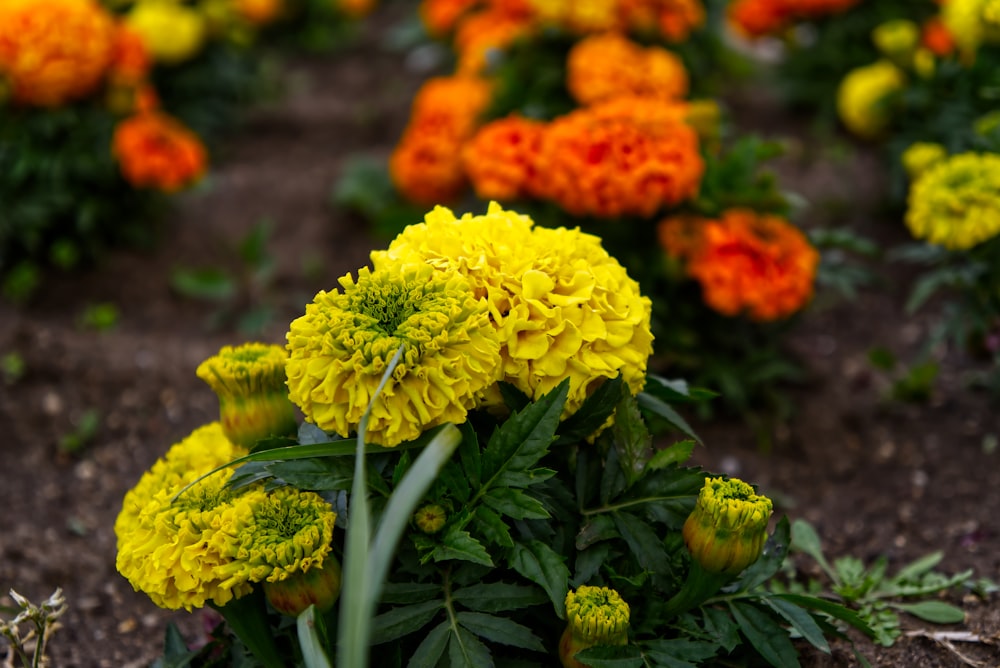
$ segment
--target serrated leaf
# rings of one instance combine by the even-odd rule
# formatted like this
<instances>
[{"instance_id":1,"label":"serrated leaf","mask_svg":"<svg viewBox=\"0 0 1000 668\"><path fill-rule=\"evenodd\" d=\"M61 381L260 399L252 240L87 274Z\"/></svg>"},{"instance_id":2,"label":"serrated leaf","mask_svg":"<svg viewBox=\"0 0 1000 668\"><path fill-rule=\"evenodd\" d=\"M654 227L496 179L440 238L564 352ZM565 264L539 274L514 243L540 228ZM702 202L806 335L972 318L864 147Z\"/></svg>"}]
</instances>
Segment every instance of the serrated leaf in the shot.
<instances>
[{"instance_id":1,"label":"serrated leaf","mask_svg":"<svg viewBox=\"0 0 1000 668\"><path fill-rule=\"evenodd\" d=\"M949 624L960 623L965 620L965 614L962 609L942 601L924 601L916 603L891 603L893 608L930 622L940 624Z\"/></svg>"},{"instance_id":2,"label":"serrated leaf","mask_svg":"<svg viewBox=\"0 0 1000 668\"><path fill-rule=\"evenodd\" d=\"M678 379L666 379L654 374L647 374L647 381L644 391L651 393L669 403L690 402L701 402L719 396L716 392L704 388L690 387L686 380Z\"/></svg>"},{"instance_id":3,"label":"serrated leaf","mask_svg":"<svg viewBox=\"0 0 1000 668\"><path fill-rule=\"evenodd\" d=\"M559 426L559 436L555 445L562 445L578 443L584 440L604 425L615 410L624 393L624 382L620 373L614 378L603 382L591 395L587 397L578 409Z\"/></svg>"},{"instance_id":4,"label":"serrated leaf","mask_svg":"<svg viewBox=\"0 0 1000 668\"><path fill-rule=\"evenodd\" d=\"M616 497L625 491L628 482L619 462L620 460L617 447L610 447L608 451L601 478L599 495L600 501L605 506L610 504L611 499Z\"/></svg>"},{"instance_id":5,"label":"serrated leaf","mask_svg":"<svg viewBox=\"0 0 1000 668\"><path fill-rule=\"evenodd\" d=\"M302 489L316 491L349 490L353 480L353 463L343 458L315 458L299 460L281 461L268 464L266 468L269 473L293 486Z\"/></svg>"},{"instance_id":6,"label":"serrated leaf","mask_svg":"<svg viewBox=\"0 0 1000 668\"><path fill-rule=\"evenodd\" d=\"M639 643L645 655L663 665L673 668L686 668L690 666L696 666L706 659L713 657L718 653L721 645L713 642L683 638L674 638L663 640L653 640Z\"/></svg>"},{"instance_id":7,"label":"serrated leaf","mask_svg":"<svg viewBox=\"0 0 1000 668\"><path fill-rule=\"evenodd\" d=\"M658 534L648 525L635 516L629 513L613 513L613 520L618 531L628 546L634 557L642 568L649 572L662 575L667 574L671 571L669 557Z\"/></svg>"},{"instance_id":8,"label":"serrated leaf","mask_svg":"<svg viewBox=\"0 0 1000 668\"><path fill-rule=\"evenodd\" d=\"M604 542L581 551L577 551L575 567L575 574L572 580L573 587L577 587L590 581L593 576L597 574L601 567L608 559L612 550L612 546L610 542Z\"/></svg>"},{"instance_id":9,"label":"serrated leaf","mask_svg":"<svg viewBox=\"0 0 1000 668\"><path fill-rule=\"evenodd\" d=\"M543 505L536 499L517 489L501 487L495 487L482 497L482 502L497 512L515 519L548 519L550 515Z\"/></svg>"},{"instance_id":10,"label":"serrated leaf","mask_svg":"<svg viewBox=\"0 0 1000 668\"><path fill-rule=\"evenodd\" d=\"M432 583L402 582L398 583L386 583L379 602L390 604L409 604L423 602L434 598L441 593L441 585Z\"/></svg>"},{"instance_id":11,"label":"serrated leaf","mask_svg":"<svg viewBox=\"0 0 1000 668\"><path fill-rule=\"evenodd\" d=\"M481 485L482 464L481 457L481 450L476 431L471 423L466 422L459 426L462 435L462 441L459 447L459 459L472 488L477 490Z\"/></svg>"},{"instance_id":12,"label":"serrated leaf","mask_svg":"<svg viewBox=\"0 0 1000 668\"><path fill-rule=\"evenodd\" d=\"M549 546L539 541L531 541L526 544L517 542L509 557L509 565L521 575L542 587L548 595L560 620L565 618L565 599L568 589L569 571L561 556Z\"/></svg>"},{"instance_id":13,"label":"serrated leaf","mask_svg":"<svg viewBox=\"0 0 1000 668\"><path fill-rule=\"evenodd\" d=\"M666 468L673 465L681 465L689 460L696 445L695 440L683 440L674 443L668 447L657 450L649 461L646 466L647 470L656 470Z\"/></svg>"},{"instance_id":14,"label":"serrated leaf","mask_svg":"<svg viewBox=\"0 0 1000 668\"><path fill-rule=\"evenodd\" d=\"M476 612L460 612L455 616L459 624L475 634L492 642L544 653L545 648L541 640L528 628L509 619Z\"/></svg>"},{"instance_id":15,"label":"serrated leaf","mask_svg":"<svg viewBox=\"0 0 1000 668\"><path fill-rule=\"evenodd\" d=\"M744 636L759 654L775 668L800 667L796 650L789 637L787 631L780 626L770 614L751 604L740 601L730 601L729 605L735 620Z\"/></svg>"},{"instance_id":16,"label":"serrated leaf","mask_svg":"<svg viewBox=\"0 0 1000 668\"><path fill-rule=\"evenodd\" d=\"M599 542L619 537L620 535L612 518L606 513L595 515L591 515L587 520L578 533L575 541L576 549L581 551Z\"/></svg>"},{"instance_id":17,"label":"serrated leaf","mask_svg":"<svg viewBox=\"0 0 1000 668\"><path fill-rule=\"evenodd\" d=\"M457 462L449 461L444 467L440 473L438 479L459 503L464 504L470 499L470 484L468 478L462 468Z\"/></svg>"},{"instance_id":18,"label":"serrated leaf","mask_svg":"<svg viewBox=\"0 0 1000 668\"><path fill-rule=\"evenodd\" d=\"M466 531L458 529L457 526L452 526L442 538L440 544L436 546L432 554L434 561L453 560L459 560L468 561L486 566L493 566L492 560L488 552L483 545Z\"/></svg>"},{"instance_id":19,"label":"serrated leaf","mask_svg":"<svg viewBox=\"0 0 1000 668\"><path fill-rule=\"evenodd\" d=\"M770 596L763 601L788 622L802 637L819 650L827 654L831 653L830 646L818 624L806 610L786 600Z\"/></svg>"},{"instance_id":20,"label":"serrated leaf","mask_svg":"<svg viewBox=\"0 0 1000 668\"><path fill-rule=\"evenodd\" d=\"M774 532L766 542L760 558L743 572L738 585L741 591L749 591L771 579L780 569L787 555L790 541L790 528L787 516L783 516L777 524Z\"/></svg>"},{"instance_id":21,"label":"serrated leaf","mask_svg":"<svg viewBox=\"0 0 1000 668\"><path fill-rule=\"evenodd\" d=\"M451 624L449 619L432 629L416 649L407 664L408 668L435 668L444 654L450 639Z\"/></svg>"},{"instance_id":22,"label":"serrated leaf","mask_svg":"<svg viewBox=\"0 0 1000 668\"><path fill-rule=\"evenodd\" d=\"M817 597L798 594L777 594L776 597L789 601L801 607L816 610L848 624L857 629L869 637L874 637L875 633L871 626L852 610L840 604Z\"/></svg>"},{"instance_id":23,"label":"serrated leaf","mask_svg":"<svg viewBox=\"0 0 1000 668\"><path fill-rule=\"evenodd\" d=\"M596 646L585 649L575 654L573 658L591 668L638 668L642 666L643 662L640 649L632 644L625 646Z\"/></svg>"},{"instance_id":24,"label":"serrated leaf","mask_svg":"<svg viewBox=\"0 0 1000 668\"><path fill-rule=\"evenodd\" d=\"M495 665L490 650L470 632L464 628L459 627L451 634L448 649L452 668L491 668Z\"/></svg>"},{"instance_id":25,"label":"serrated leaf","mask_svg":"<svg viewBox=\"0 0 1000 668\"><path fill-rule=\"evenodd\" d=\"M474 515L473 524L474 528L488 541L501 547L513 547L514 543L510 535L509 528L500 515L489 508L485 506L479 506L476 510Z\"/></svg>"},{"instance_id":26,"label":"serrated leaf","mask_svg":"<svg viewBox=\"0 0 1000 668\"><path fill-rule=\"evenodd\" d=\"M714 607L703 608L704 618L704 626L705 632L728 652L732 652L740 642L737 624L726 610Z\"/></svg>"},{"instance_id":27,"label":"serrated leaf","mask_svg":"<svg viewBox=\"0 0 1000 668\"><path fill-rule=\"evenodd\" d=\"M475 584L461 588L452 594L452 600L472 610L483 612L499 612L519 609L542 604L548 599L545 593L534 587L522 585L500 583Z\"/></svg>"},{"instance_id":28,"label":"serrated leaf","mask_svg":"<svg viewBox=\"0 0 1000 668\"><path fill-rule=\"evenodd\" d=\"M635 399L629 395L622 398L615 411L615 421L612 427L612 434L614 446L618 453L619 464L626 479L626 486L629 487L643 474L646 463L652 455L652 437L640 413Z\"/></svg>"},{"instance_id":29,"label":"serrated leaf","mask_svg":"<svg viewBox=\"0 0 1000 668\"><path fill-rule=\"evenodd\" d=\"M701 440L682 416L672 407L662 400L646 392L641 392L637 397L640 408L660 417L672 426L700 444Z\"/></svg>"},{"instance_id":30,"label":"serrated leaf","mask_svg":"<svg viewBox=\"0 0 1000 668\"><path fill-rule=\"evenodd\" d=\"M372 621L373 630L371 644L376 645L392 641L415 632L427 625L444 605L444 600L432 600L420 603L393 608L387 612L377 615Z\"/></svg>"}]
</instances>

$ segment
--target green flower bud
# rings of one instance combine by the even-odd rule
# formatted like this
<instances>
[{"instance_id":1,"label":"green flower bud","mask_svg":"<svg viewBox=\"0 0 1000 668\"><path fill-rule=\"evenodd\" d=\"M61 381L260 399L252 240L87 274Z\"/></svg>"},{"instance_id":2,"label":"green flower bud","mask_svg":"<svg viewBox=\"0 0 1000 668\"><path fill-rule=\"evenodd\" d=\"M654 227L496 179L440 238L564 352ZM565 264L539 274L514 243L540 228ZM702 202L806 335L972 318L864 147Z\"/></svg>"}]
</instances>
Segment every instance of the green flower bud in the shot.
<instances>
[{"instance_id":1,"label":"green flower bud","mask_svg":"<svg viewBox=\"0 0 1000 668\"><path fill-rule=\"evenodd\" d=\"M294 434L297 427L294 406L288 397L285 372L287 353L281 346L258 343L248 343L237 347L226 346L215 356L203 362L196 370L198 377L208 383L220 400L220 420L224 432L231 442L249 449L261 438Z\"/></svg>"},{"instance_id":2,"label":"green flower bud","mask_svg":"<svg viewBox=\"0 0 1000 668\"><path fill-rule=\"evenodd\" d=\"M414 515L414 522L421 531L427 534L434 534L440 531L444 527L447 517L447 512L443 507L437 504L429 504L419 509Z\"/></svg>"},{"instance_id":3,"label":"green flower bud","mask_svg":"<svg viewBox=\"0 0 1000 668\"><path fill-rule=\"evenodd\" d=\"M263 585L267 601L279 612L289 616L296 617L313 603L321 613L330 610L339 596L342 579L340 563L331 555L327 555L321 567L314 567L304 571L297 571L282 581L265 581Z\"/></svg>"},{"instance_id":4,"label":"green flower bud","mask_svg":"<svg viewBox=\"0 0 1000 668\"><path fill-rule=\"evenodd\" d=\"M761 554L767 537L767 525L773 509L771 500L764 496L757 495L751 485L736 479L727 480L720 478L707 478L699 496L695 508L684 524L682 532L687 547L692 556L706 572L733 575L737 574L756 561Z\"/></svg>"},{"instance_id":5,"label":"green flower bud","mask_svg":"<svg viewBox=\"0 0 1000 668\"><path fill-rule=\"evenodd\" d=\"M627 645L630 614L630 608L615 590L604 587L584 586L567 593L565 604L568 624L560 640L559 649L561 663L564 668L585 668L586 664L580 662L574 658L575 654L594 645Z\"/></svg>"},{"instance_id":6,"label":"green flower bud","mask_svg":"<svg viewBox=\"0 0 1000 668\"><path fill-rule=\"evenodd\" d=\"M872 40L880 53L902 66L907 66L911 61L920 41L920 28L912 21L900 19L883 22L877 26L872 33Z\"/></svg>"}]
</instances>

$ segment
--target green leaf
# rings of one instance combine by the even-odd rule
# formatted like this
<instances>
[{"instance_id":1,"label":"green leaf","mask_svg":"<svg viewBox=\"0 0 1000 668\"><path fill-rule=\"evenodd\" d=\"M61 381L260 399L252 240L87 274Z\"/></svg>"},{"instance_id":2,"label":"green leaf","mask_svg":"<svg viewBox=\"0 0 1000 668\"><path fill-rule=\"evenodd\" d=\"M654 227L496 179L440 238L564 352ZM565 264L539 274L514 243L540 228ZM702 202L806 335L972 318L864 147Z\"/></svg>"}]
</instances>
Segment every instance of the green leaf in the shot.
<instances>
[{"instance_id":1,"label":"green leaf","mask_svg":"<svg viewBox=\"0 0 1000 668\"><path fill-rule=\"evenodd\" d=\"M515 519L548 519L550 515L543 505L536 499L517 489L502 487L495 487L482 497L482 502L494 510Z\"/></svg>"},{"instance_id":2,"label":"green leaf","mask_svg":"<svg viewBox=\"0 0 1000 668\"><path fill-rule=\"evenodd\" d=\"M614 378L603 382L591 395L587 397L578 409L559 426L559 436L555 445L563 445L579 443L591 435L605 423L615 410L624 393L624 382L620 373Z\"/></svg>"},{"instance_id":3,"label":"green leaf","mask_svg":"<svg viewBox=\"0 0 1000 668\"><path fill-rule=\"evenodd\" d=\"M874 637L875 633L871 626L852 610L840 604L824 599L812 596L786 593L774 595L777 597L793 603L804 608L816 610L848 624L857 629L869 637Z\"/></svg>"},{"instance_id":4,"label":"green leaf","mask_svg":"<svg viewBox=\"0 0 1000 668\"><path fill-rule=\"evenodd\" d=\"M799 665L797 654L787 632L770 615L754 605L740 601L730 601L729 606L735 620L744 636L764 659L777 668L785 668Z\"/></svg>"},{"instance_id":5,"label":"green leaf","mask_svg":"<svg viewBox=\"0 0 1000 668\"><path fill-rule=\"evenodd\" d=\"M700 444L701 440L682 416L672 407L662 400L646 392L641 392L638 397L639 406L649 412L660 417L672 426Z\"/></svg>"},{"instance_id":6,"label":"green leaf","mask_svg":"<svg viewBox=\"0 0 1000 668\"><path fill-rule=\"evenodd\" d=\"M171 275L170 284L173 290L182 296L195 299L220 302L229 300L235 296L237 288L235 279L223 270L214 268L199 269L185 268L176 268Z\"/></svg>"},{"instance_id":7,"label":"green leaf","mask_svg":"<svg viewBox=\"0 0 1000 668\"><path fill-rule=\"evenodd\" d=\"M737 624L726 610L715 607L705 607L703 611L705 632L728 652L732 652L740 642Z\"/></svg>"},{"instance_id":8,"label":"green leaf","mask_svg":"<svg viewBox=\"0 0 1000 668\"><path fill-rule=\"evenodd\" d=\"M618 452L619 463L626 480L626 486L630 486L643 475L645 466L652 454L652 437L639 411L636 400L631 395L627 395L619 401L615 414L615 421L612 427L613 443Z\"/></svg>"},{"instance_id":9,"label":"green leaf","mask_svg":"<svg viewBox=\"0 0 1000 668\"><path fill-rule=\"evenodd\" d=\"M434 598L440 594L441 588L440 584L430 583L402 582L398 583L386 583L380 601L389 604L408 604L426 601Z\"/></svg>"},{"instance_id":10,"label":"green leaf","mask_svg":"<svg viewBox=\"0 0 1000 668\"><path fill-rule=\"evenodd\" d=\"M430 631L414 652L407 664L409 668L435 668L438 664L444 653L451 635L451 622L446 620Z\"/></svg>"},{"instance_id":11,"label":"green leaf","mask_svg":"<svg viewBox=\"0 0 1000 668\"><path fill-rule=\"evenodd\" d=\"M540 590L535 587L498 582L494 583L470 585L457 590L452 594L452 600L472 610L484 612L499 612L513 610L542 604L547 600L547 596Z\"/></svg>"},{"instance_id":12,"label":"green leaf","mask_svg":"<svg viewBox=\"0 0 1000 668\"><path fill-rule=\"evenodd\" d=\"M452 668L491 668L495 665L492 656L488 648L470 632L464 628L458 627L451 635L448 649Z\"/></svg>"},{"instance_id":13,"label":"green leaf","mask_svg":"<svg viewBox=\"0 0 1000 668\"><path fill-rule=\"evenodd\" d=\"M575 588L590 581L593 576L597 574L601 567L610 557L612 546L610 542L604 542L576 552L575 574L571 582Z\"/></svg>"},{"instance_id":14,"label":"green leaf","mask_svg":"<svg viewBox=\"0 0 1000 668\"><path fill-rule=\"evenodd\" d=\"M332 668L317 631L316 612L315 605L311 605L298 615L296 624L298 637L304 663L306 668Z\"/></svg>"},{"instance_id":15,"label":"green leaf","mask_svg":"<svg viewBox=\"0 0 1000 668\"><path fill-rule=\"evenodd\" d=\"M283 461L267 464L266 469L269 473L295 487L302 489L316 491L343 490L349 490L353 479L352 464L341 458L317 458Z\"/></svg>"},{"instance_id":16,"label":"green leaf","mask_svg":"<svg viewBox=\"0 0 1000 668\"><path fill-rule=\"evenodd\" d=\"M818 624L806 610L788 601L778 598L769 597L762 600L790 624L802 637L819 650L827 654L831 653L830 646Z\"/></svg>"},{"instance_id":17,"label":"green leaf","mask_svg":"<svg viewBox=\"0 0 1000 668\"><path fill-rule=\"evenodd\" d=\"M960 623L965 620L965 614L962 609L941 601L924 601L916 603L891 603L893 608L930 622L940 624L949 624Z\"/></svg>"},{"instance_id":18,"label":"green leaf","mask_svg":"<svg viewBox=\"0 0 1000 668\"><path fill-rule=\"evenodd\" d=\"M392 641L415 632L427 625L444 606L444 600L433 600L420 603L394 608L375 617L372 621L372 637L371 644L376 645Z\"/></svg>"},{"instance_id":19,"label":"green leaf","mask_svg":"<svg viewBox=\"0 0 1000 668\"><path fill-rule=\"evenodd\" d=\"M528 628L509 619L476 612L460 612L455 616L459 624L479 636L493 642L544 653L545 648L541 640Z\"/></svg>"},{"instance_id":20,"label":"green leaf","mask_svg":"<svg viewBox=\"0 0 1000 668\"><path fill-rule=\"evenodd\" d=\"M692 388L684 379L666 379L654 374L647 374L647 381L644 391L654 395L669 403L703 402L718 396L718 393L702 388Z\"/></svg>"},{"instance_id":21,"label":"green leaf","mask_svg":"<svg viewBox=\"0 0 1000 668\"><path fill-rule=\"evenodd\" d=\"M462 560L480 564L486 566L494 566L493 562L488 552L481 542L472 537L469 532L459 529L457 525L453 525L443 537L440 544L436 546L432 554L435 562L447 560Z\"/></svg>"},{"instance_id":22,"label":"green leaf","mask_svg":"<svg viewBox=\"0 0 1000 668\"><path fill-rule=\"evenodd\" d=\"M576 537L575 543L577 551L582 551L599 542L616 538L620 535L610 514L605 513L603 514L590 516L581 528Z\"/></svg>"},{"instance_id":23,"label":"green leaf","mask_svg":"<svg viewBox=\"0 0 1000 668\"><path fill-rule=\"evenodd\" d=\"M548 595L560 620L565 618L565 600L568 590L569 570L563 561L563 557L546 544L536 540L526 544L516 543L509 557L509 566L520 574L543 588Z\"/></svg>"},{"instance_id":24,"label":"green leaf","mask_svg":"<svg viewBox=\"0 0 1000 668\"><path fill-rule=\"evenodd\" d=\"M459 447L459 459L472 488L477 490L481 485L482 468L481 449L476 431L471 423L466 422L459 426L463 439Z\"/></svg>"},{"instance_id":25,"label":"green leaf","mask_svg":"<svg viewBox=\"0 0 1000 668\"><path fill-rule=\"evenodd\" d=\"M189 650L186 643L175 624L171 622L167 626L164 639L164 655L158 662L154 664L154 668L188 668L193 660L198 654L198 650Z\"/></svg>"},{"instance_id":26,"label":"green leaf","mask_svg":"<svg viewBox=\"0 0 1000 668\"><path fill-rule=\"evenodd\" d=\"M639 648L633 645L625 646L596 646L588 648L576 653L573 658L591 668L640 668L643 664L642 656Z\"/></svg>"},{"instance_id":27,"label":"green leaf","mask_svg":"<svg viewBox=\"0 0 1000 668\"><path fill-rule=\"evenodd\" d=\"M231 629L256 658L267 668L282 668L284 661L276 645L267 615L263 590L257 587L251 594L232 600L224 606L215 608L222 614Z\"/></svg>"},{"instance_id":28,"label":"green leaf","mask_svg":"<svg viewBox=\"0 0 1000 668\"><path fill-rule=\"evenodd\" d=\"M790 529L787 516L783 516L777 524L774 532L766 542L761 557L744 572L740 578L738 586L741 591L750 591L771 579L780 569L787 555L790 539Z\"/></svg>"},{"instance_id":29,"label":"green leaf","mask_svg":"<svg viewBox=\"0 0 1000 668\"><path fill-rule=\"evenodd\" d=\"M510 535L509 528L500 515L489 508L485 506L479 506L475 511L473 520L474 526L483 537L490 542L501 547L509 548L514 546L514 542Z\"/></svg>"},{"instance_id":30,"label":"green leaf","mask_svg":"<svg viewBox=\"0 0 1000 668\"><path fill-rule=\"evenodd\" d=\"M656 470L666 468L673 465L680 465L689 460L693 452L696 442L690 439L676 442L670 446L657 450L646 466L647 470Z\"/></svg>"},{"instance_id":31,"label":"green leaf","mask_svg":"<svg viewBox=\"0 0 1000 668\"><path fill-rule=\"evenodd\" d=\"M659 534L652 529L649 525L630 513L616 513L612 515L616 527L640 566L648 572L664 575L671 573L670 561Z\"/></svg>"},{"instance_id":32,"label":"green leaf","mask_svg":"<svg viewBox=\"0 0 1000 668\"><path fill-rule=\"evenodd\" d=\"M718 652L720 647L718 643L684 638L673 638L673 639L645 641L639 644L646 656L655 660L660 664L675 668L687 668L698 664L707 659L714 657Z\"/></svg>"},{"instance_id":33,"label":"green leaf","mask_svg":"<svg viewBox=\"0 0 1000 668\"><path fill-rule=\"evenodd\" d=\"M936 551L916 560L904 567L893 577L893 581L899 583L915 581L925 574L930 571L942 561L944 555L942 551Z\"/></svg>"},{"instance_id":34,"label":"green leaf","mask_svg":"<svg viewBox=\"0 0 1000 668\"><path fill-rule=\"evenodd\" d=\"M791 537L790 550L802 552L812 557L823 569L832 580L837 581L837 577L823 553L820 539L814 528L805 520L798 518L793 521L791 528Z\"/></svg>"}]
</instances>

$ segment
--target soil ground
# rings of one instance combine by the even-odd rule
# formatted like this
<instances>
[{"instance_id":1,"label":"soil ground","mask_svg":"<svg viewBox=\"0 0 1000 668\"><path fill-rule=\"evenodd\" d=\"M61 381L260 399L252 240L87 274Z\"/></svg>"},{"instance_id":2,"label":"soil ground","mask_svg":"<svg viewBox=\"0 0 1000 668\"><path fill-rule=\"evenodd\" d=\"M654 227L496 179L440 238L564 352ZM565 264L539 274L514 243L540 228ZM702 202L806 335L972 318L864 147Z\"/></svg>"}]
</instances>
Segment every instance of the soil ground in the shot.
<instances>
[{"instance_id":1,"label":"soil ground","mask_svg":"<svg viewBox=\"0 0 1000 668\"><path fill-rule=\"evenodd\" d=\"M215 396L193 373L197 364L223 346L248 339L231 321L218 319L220 306L182 298L170 290L170 274L177 266L239 268L237 245L264 218L274 228L266 250L277 261L271 281L244 291L238 308L270 307L273 315L257 338L277 342L314 292L334 286L336 278L365 264L369 250L385 243L370 236L361 220L328 205L330 192L348 157L359 152L385 156L402 129L419 75L407 69L401 56L381 48L385 30L369 29L357 44L335 55L293 59L286 75L289 93L283 101L253 112L216 162L210 185L182 197L155 252L120 251L108 256L98 270L50 279L37 299L23 309L0 303L0 354L15 352L26 362L23 376L0 387L1 478L0 487L0 592L13 587L37 602L61 586L70 605L50 652L54 668L145 667L158 655L166 622L175 621L189 639L202 632L203 616L161 611L116 573L113 525L124 493L170 445L218 415ZM888 557L890 572L930 551L943 550L942 572L974 569L977 576L1000 581L1000 469L995 444L1000 431L995 402L965 387L973 362L954 351L940 351L943 373L929 402L911 405L886 401L886 377L872 370L866 355L875 344L893 350L903 361L913 359L934 315L934 308L918 319L904 313L907 278L894 266L874 266L883 282L850 302L817 301L788 341L808 369L808 383L792 391L796 414L774 430L770 451L762 450L744 422L717 420L697 426L706 446L697 450L697 464L755 482L778 503L778 511L809 520L821 535L828 556ZM792 152L778 163L783 185L812 199L821 215L885 241L903 241L898 222L878 220L878 160L868 151L852 149L837 161L813 149L801 123L746 101L736 108L746 124L775 137L795 133ZM949 598L967 611L967 623L942 628L907 619L908 635L889 649L859 644L873 666L895 667L1000 666L1000 610L996 594L986 599L956 591ZM114 303L122 314L115 328L99 333L78 324L86 304ZM59 444L92 409L101 417L97 436L75 455L63 452ZM815 666L857 666L849 646L840 642L831 656L805 652L803 662ZM978 642L952 642L927 635L943 630L973 632Z\"/></svg>"}]
</instances>

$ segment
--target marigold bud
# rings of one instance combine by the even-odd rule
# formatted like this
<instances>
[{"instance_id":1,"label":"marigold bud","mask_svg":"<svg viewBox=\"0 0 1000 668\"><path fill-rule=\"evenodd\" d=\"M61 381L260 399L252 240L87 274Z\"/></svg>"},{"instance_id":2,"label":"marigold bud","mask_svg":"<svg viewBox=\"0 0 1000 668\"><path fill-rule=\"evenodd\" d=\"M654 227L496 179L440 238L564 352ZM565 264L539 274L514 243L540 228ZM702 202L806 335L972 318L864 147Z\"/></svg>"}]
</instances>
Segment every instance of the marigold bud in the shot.
<instances>
[{"instance_id":1,"label":"marigold bud","mask_svg":"<svg viewBox=\"0 0 1000 668\"><path fill-rule=\"evenodd\" d=\"M876 47L882 54L898 64L905 65L911 61L915 51L920 42L920 29L915 22L903 19L897 19L884 22L877 26L872 33L872 39Z\"/></svg>"},{"instance_id":2,"label":"marigold bud","mask_svg":"<svg viewBox=\"0 0 1000 668\"><path fill-rule=\"evenodd\" d=\"M288 354L281 346L258 343L249 343L236 347L226 346L215 356L203 362L196 371L198 377L208 383L220 400L220 421L227 438L234 443L249 448L262 438L292 434L297 426L294 407L289 398L285 384L285 362Z\"/></svg>"},{"instance_id":3,"label":"marigold bud","mask_svg":"<svg viewBox=\"0 0 1000 668\"><path fill-rule=\"evenodd\" d=\"M764 496L757 495L752 487L745 482L735 479L726 480L720 477L707 479L699 495L695 508L684 524L682 533L689 552L706 572L733 575L737 574L756 561L761 554L767 537L767 525L773 509L771 500Z\"/></svg>"},{"instance_id":4,"label":"marigold bud","mask_svg":"<svg viewBox=\"0 0 1000 668\"><path fill-rule=\"evenodd\" d=\"M596 645L627 645L630 614L630 607L615 590L609 588L583 585L576 590L567 593L565 604L568 624L560 640L559 651L561 661L564 668L585 668L586 664L580 662L574 658L576 653Z\"/></svg>"},{"instance_id":5,"label":"marigold bud","mask_svg":"<svg viewBox=\"0 0 1000 668\"><path fill-rule=\"evenodd\" d=\"M268 602L279 612L286 615L296 617L313 603L321 613L331 609L339 596L342 582L342 571L339 563L331 554L324 559L322 566L311 568L305 571L297 571L282 581L265 581L263 587Z\"/></svg>"},{"instance_id":6,"label":"marigold bud","mask_svg":"<svg viewBox=\"0 0 1000 668\"><path fill-rule=\"evenodd\" d=\"M437 504L431 504L421 507L414 515L414 522L421 531L427 534L433 534L439 532L443 527L447 518L447 512L443 507Z\"/></svg>"},{"instance_id":7,"label":"marigold bud","mask_svg":"<svg viewBox=\"0 0 1000 668\"><path fill-rule=\"evenodd\" d=\"M901 162L911 180L915 180L929 168L947 158L947 152L941 144L929 142L916 142L906 149L901 156Z\"/></svg>"}]
</instances>

